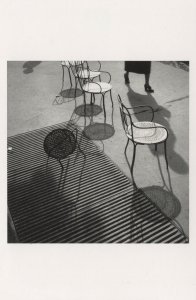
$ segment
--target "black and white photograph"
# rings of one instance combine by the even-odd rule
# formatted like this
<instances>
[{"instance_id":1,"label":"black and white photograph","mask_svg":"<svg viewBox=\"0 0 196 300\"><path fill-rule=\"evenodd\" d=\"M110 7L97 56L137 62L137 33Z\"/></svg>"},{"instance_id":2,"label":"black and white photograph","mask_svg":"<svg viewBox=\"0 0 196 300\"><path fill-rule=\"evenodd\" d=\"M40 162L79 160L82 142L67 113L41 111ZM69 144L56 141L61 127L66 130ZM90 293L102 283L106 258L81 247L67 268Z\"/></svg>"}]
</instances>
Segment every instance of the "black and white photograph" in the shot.
<instances>
[{"instance_id":1,"label":"black and white photograph","mask_svg":"<svg viewBox=\"0 0 196 300\"><path fill-rule=\"evenodd\" d=\"M189 237L189 61L55 61L7 61L8 87L8 243L188 243Z\"/></svg>"},{"instance_id":2,"label":"black and white photograph","mask_svg":"<svg viewBox=\"0 0 196 300\"><path fill-rule=\"evenodd\" d=\"M196 92L196 2L192 0L148 0L102 0L98 1L58 0L54 1L26 0L0 0L0 95L1 103L0 134L1 138L0 175L0 298L7 300L93 300L175 300L196 300L196 209L195 192L196 162L194 155L196 148L195 130Z\"/></svg>"}]
</instances>

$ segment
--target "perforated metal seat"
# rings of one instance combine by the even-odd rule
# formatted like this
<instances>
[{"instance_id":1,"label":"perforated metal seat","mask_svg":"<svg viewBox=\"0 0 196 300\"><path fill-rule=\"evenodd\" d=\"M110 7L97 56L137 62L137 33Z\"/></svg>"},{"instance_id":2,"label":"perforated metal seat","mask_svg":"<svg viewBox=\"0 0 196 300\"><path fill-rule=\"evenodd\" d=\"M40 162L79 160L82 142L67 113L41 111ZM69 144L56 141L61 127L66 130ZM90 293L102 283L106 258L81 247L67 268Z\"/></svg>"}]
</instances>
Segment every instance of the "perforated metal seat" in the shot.
<instances>
[{"instance_id":1,"label":"perforated metal seat","mask_svg":"<svg viewBox=\"0 0 196 300\"><path fill-rule=\"evenodd\" d=\"M104 93L111 90L112 88L111 84L104 82L95 82L97 83L91 82L89 82L83 85L83 90L86 92L99 94L97 93Z\"/></svg>"},{"instance_id":2,"label":"perforated metal seat","mask_svg":"<svg viewBox=\"0 0 196 300\"><path fill-rule=\"evenodd\" d=\"M74 152L76 147L77 141L77 136L74 135L70 130L66 129L56 129L52 131L46 136L46 137L44 141L44 149L49 158L54 158L59 161L60 164L63 169L63 166L61 162L61 160L67 157Z\"/></svg>"},{"instance_id":3,"label":"perforated metal seat","mask_svg":"<svg viewBox=\"0 0 196 300\"><path fill-rule=\"evenodd\" d=\"M157 123L151 122L134 122L133 125L133 137L132 134L131 125L128 126L127 137L134 140L134 142L138 143L139 144L153 144L160 143L165 141L167 137L167 130L161 125Z\"/></svg>"},{"instance_id":4,"label":"perforated metal seat","mask_svg":"<svg viewBox=\"0 0 196 300\"><path fill-rule=\"evenodd\" d=\"M63 167L64 169L62 162L61 164L61 160L66 158L74 152L77 146L80 152L85 156L84 152L81 149L77 140L77 135L78 131L76 127L72 132L71 130L64 128L57 128L59 129L55 129L49 133L47 135L44 140L44 145L43 143L44 150L48 156L48 161L50 157L56 159L60 164L63 170Z\"/></svg>"}]
</instances>

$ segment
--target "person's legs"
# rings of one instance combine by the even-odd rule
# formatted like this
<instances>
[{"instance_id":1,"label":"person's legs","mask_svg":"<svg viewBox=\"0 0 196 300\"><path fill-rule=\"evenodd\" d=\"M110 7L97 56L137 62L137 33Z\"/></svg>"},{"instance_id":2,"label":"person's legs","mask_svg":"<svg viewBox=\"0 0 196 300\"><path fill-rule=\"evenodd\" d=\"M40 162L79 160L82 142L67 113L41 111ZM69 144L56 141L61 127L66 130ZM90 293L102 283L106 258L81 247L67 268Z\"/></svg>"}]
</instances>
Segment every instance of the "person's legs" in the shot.
<instances>
[{"instance_id":1,"label":"person's legs","mask_svg":"<svg viewBox=\"0 0 196 300\"><path fill-rule=\"evenodd\" d=\"M129 78L129 72L127 70L125 74L124 73L125 84L129 84L130 83Z\"/></svg>"},{"instance_id":2,"label":"person's legs","mask_svg":"<svg viewBox=\"0 0 196 300\"><path fill-rule=\"evenodd\" d=\"M148 85L149 86L150 72L149 74L145 74L145 85Z\"/></svg>"},{"instance_id":3,"label":"person's legs","mask_svg":"<svg viewBox=\"0 0 196 300\"><path fill-rule=\"evenodd\" d=\"M151 73L147 73L146 75L145 73L145 83L144 87L146 92L153 93L154 91L149 84L150 74Z\"/></svg>"}]
</instances>

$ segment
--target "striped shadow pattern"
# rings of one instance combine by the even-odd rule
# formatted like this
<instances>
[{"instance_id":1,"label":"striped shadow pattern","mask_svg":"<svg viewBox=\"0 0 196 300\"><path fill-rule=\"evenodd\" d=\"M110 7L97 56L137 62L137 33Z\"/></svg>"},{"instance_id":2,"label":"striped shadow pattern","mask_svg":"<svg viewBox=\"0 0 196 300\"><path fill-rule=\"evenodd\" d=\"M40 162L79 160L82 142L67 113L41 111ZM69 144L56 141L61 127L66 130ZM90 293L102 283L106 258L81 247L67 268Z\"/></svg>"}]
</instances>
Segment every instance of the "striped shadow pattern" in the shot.
<instances>
[{"instance_id":1,"label":"striped shadow pattern","mask_svg":"<svg viewBox=\"0 0 196 300\"><path fill-rule=\"evenodd\" d=\"M48 163L43 147L44 139L49 132L57 128L67 128L73 131L76 127L68 123L62 123L8 138L8 146L13 148L8 154L8 204L9 220L17 238L17 242L24 243L184 243L188 242L184 234L172 221L162 214L159 210L142 191L135 188L128 179L104 153L91 141L84 136L81 130L78 131L78 142L80 146L67 158L62 161L64 167L63 171L56 159L49 159Z\"/></svg>"}]
</instances>

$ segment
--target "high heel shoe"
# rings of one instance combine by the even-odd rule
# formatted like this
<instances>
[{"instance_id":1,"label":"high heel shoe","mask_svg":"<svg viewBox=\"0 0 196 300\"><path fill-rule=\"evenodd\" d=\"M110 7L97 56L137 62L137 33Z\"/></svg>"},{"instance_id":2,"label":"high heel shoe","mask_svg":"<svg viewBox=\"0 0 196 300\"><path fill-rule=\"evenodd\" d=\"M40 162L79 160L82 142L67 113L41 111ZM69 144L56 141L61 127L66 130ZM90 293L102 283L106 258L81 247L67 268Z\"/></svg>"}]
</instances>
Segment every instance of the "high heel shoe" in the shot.
<instances>
[{"instance_id":1,"label":"high heel shoe","mask_svg":"<svg viewBox=\"0 0 196 300\"><path fill-rule=\"evenodd\" d=\"M130 82L127 74L126 73L124 74L125 84L129 84Z\"/></svg>"},{"instance_id":2,"label":"high heel shoe","mask_svg":"<svg viewBox=\"0 0 196 300\"><path fill-rule=\"evenodd\" d=\"M150 93L154 93L154 91L149 84L145 84L144 87L146 92Z\"/></svg>"}]
</instances>

